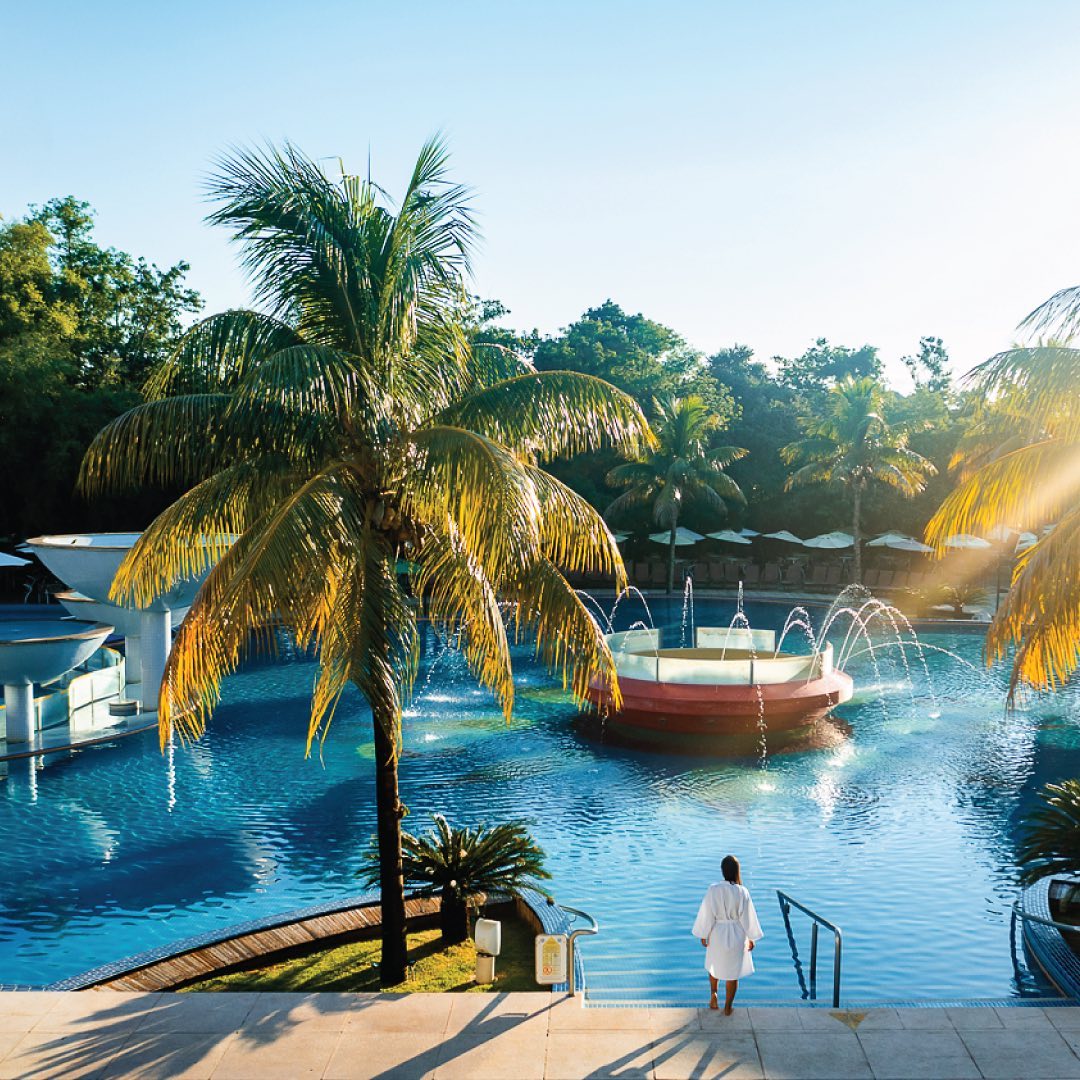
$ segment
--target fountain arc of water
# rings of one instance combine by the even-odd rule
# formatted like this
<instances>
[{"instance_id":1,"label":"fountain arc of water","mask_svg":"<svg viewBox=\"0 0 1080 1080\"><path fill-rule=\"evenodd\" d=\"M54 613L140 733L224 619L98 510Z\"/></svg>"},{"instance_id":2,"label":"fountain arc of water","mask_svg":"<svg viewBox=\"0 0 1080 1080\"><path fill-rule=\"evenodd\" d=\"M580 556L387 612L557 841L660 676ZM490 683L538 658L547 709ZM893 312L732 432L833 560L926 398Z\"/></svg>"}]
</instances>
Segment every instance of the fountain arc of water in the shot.
<instances>
[{"instance_id":1,"label":"fountain arc of water","mask_svg":"<svg viewBox=\"0 0 1080 1080\"><path fill-rule=\"evenodd\" d=\"M655 622L651 610L643 593L638 587L629 583L616 598L609 616L609 624L613 627L616 613L621 603L625 600L635 597L640 600L645 612L648 622L646 629L655 629Z\"/></svg>"}]
</instances>

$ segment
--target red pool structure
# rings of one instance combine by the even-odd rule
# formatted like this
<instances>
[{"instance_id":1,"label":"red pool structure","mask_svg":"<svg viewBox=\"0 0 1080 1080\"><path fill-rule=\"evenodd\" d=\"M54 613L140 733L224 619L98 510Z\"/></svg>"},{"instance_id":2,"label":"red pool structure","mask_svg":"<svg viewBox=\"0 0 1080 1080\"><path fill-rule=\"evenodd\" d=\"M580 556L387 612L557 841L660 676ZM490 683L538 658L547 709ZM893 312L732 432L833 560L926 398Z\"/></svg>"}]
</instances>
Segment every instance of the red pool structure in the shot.
<instances>
[{"instance_id":1,"label":"red pool structure","mask_svg":"<svg viewBox=\"0 0 1080 1080\"><path fill-rule=\"evenodd\" d=\"M595 683L588 694L606 736L686 751L743 753L758 749L764 736L772 749L799 748L836 742L840 728L828 719L833 708L852 698L852 678L835 668L831 644L809 654L777 653L773 630L701 627L696 630L693 648L661 648L659 630L631 630L606 636L615 661L623 704L615 710L609 688Z\"/></svg>"}]
</instances>

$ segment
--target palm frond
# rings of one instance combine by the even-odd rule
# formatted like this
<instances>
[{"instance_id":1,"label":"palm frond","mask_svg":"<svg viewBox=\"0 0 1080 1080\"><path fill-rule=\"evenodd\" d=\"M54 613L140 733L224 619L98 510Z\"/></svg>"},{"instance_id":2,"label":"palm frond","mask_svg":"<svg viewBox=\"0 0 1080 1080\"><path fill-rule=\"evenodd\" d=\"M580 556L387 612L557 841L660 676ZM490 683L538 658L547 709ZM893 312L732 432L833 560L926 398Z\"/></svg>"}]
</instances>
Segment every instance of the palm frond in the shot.
<instances>
[{"instance_id":1,"label":"palm frond","mask_svg":"<svg viewBox=\"0 0 1080 1080\"><path fill-rule=\"evenodd\" d=\"M627 455L636 455L656 442L640 409L632 398L603 380L587 374L554 371L525 373L487 387L454 404L438 418L438 422L473 430L518 452L545 461L556 457L610 448Z\"/></svg>"},{"instance_id":2,"label":"palm frond","mask_svg":"<svg viewBox=\"0 0 1080 1080\"><path fill-rule=\"evenodd\" d=\"M153 372L144 389L149 399L195 393L226 393L268 356L300 342L295 329L280 320L261 313L242 309L234 309L213 315L197 323L186 332L171 356Z\"/></svg>"},{"instance_id":3,"label":"palm frond","mask_svg":"<svg viewBox=\"0 0 1080 1080\"><path fill-rule=\"evenodd\" d=\"M493 691L509 722L514 705L514 686L510 655L497 595L482 568L472 556L453 522L447 518L443 530L427 528L416 556L419 569L413 578L415 589L432 624L449 640L457 639L468 666L478 680Z\"/></svg>"},{"instance_id":4,"label":"palm frond","mask_svg":"<svg viewBox=\"0 0 1080 1080\"><path fill-rule=\"evenodd\" d=\"M620 551L602 516L581 496L549 474L535 467L528 467L528 472L539 495L541 512L540 541L544 555L565 573L596 573L613 578L617 594L626 587L627 579Z\"/></svg>"},{"instance_id":5,"label":"palm frond","mask_svg":"<svg viewBox=\"0 0 1080 1080\"><path fill-rule=\"evenodd\" d=\"M1022 882L1031 884L1048 875L1074 875L1080 871L1080 781L1071 779L1056 783L1047 784L1038 794L1040 803L1026 815L1023 825L1022 842L1017 855L1022 868Z\"/></svg>"},{"instance_id":6,"label":"palm frond","mask_svg":"<svg viewBox=\"0 0 1080 1080\"><path fill-rule=\"evenodd\" d=\"M266 516L278 502L301 484L284 461L275 469L273 459L266 457L256 463L242 462L232 465L193 487L163 511L139 537L116 572L111 595L116 601L144 608L179 581L199 577L220 560L236 538Z\"/></svg>"},{"instance_id":7,"label":"palm frond","mask_svg":"<svg viewBox=\"0 0 1080 1080\"><path fill-rule=\"evenodd\" d=\"M504 447L470 430L446 426L433 426L414 432L410 442L416 458L402 482L402 498L408 513L416 520L436 522L452 519L467 548L479 562L497 588L505 576L529 565L540 551L540 499L525 465Z\"/></svg>"},{"instance_id":8,"label":"palm frond","mask_svg":"<svg viewBox=\"0 0 1080 1080\"><path fill-rule=\"evenodd\" d=\"M518 634L534 634L538 654L549 670L561 677L564 689L568 687L579 701L585 701L588 688L592 683L609 688L614 709L621 704L614 661L601 629L578 595L554 565L546 559L539 559L515 582L506 595L516 603L515 620Z\"/></svg>"},{"instance_id":9,"label":"palm frond","mask_svg":"<svg viewBox=\"0 0 1080 1080\"><path fill-rule=\"evenodd\" d=\"M748 456L749 452L746 448L731 446L723 446L710 449L705 456L719 468L723 469L731 464Z\"/></svg>"},{"instance_id":10,"label":"palm frond","mask_svg":"<svg viewBox=\"0 0 1080 1080\"><path fill-rule=\"evenodd\" d=\"M1048 333L1068 339L1074 334L1080 320L1080 287L1073 286L1059 290L1027 316L1021 323L1019 329L1035 333Z\"/></svg>"},{"instance_id":11,"label":"palm frond","mask_svg":"<svg viewBox=\"0 0 1080 1080\"><path fill-rule=\"evenodd\" d=\"M226 394L194 394L152 401L133 408L105 426L92 441L83 458L78 479L78 489L89 498L151 486L167 488L185 486L202 481L230 460L230 451L236 450L225 438L225 418L230 402Z\"/></svg>"},{"instance_id":12,"label":"palm frond","mask_svg":"<svg viewBox=\"0 0 1080 1080\"><path fill-rule=\"evenodd\" d=\"M198 738L218 699L222 678L234 670L253 642L253 634L268 642L269 629L280 623L293 628L302 647L320 638L335 609L326 600L328 560L353 550L365 532L362 511L335 468L313 477L275 505L274 509L239 536L209 573L176 636L166 668L159 704L159 731L163 746L174 729L184 738ZM111 599L122 602L133 584L134 566L129 566L125 575L114 584ZM150 549L142 558L168 558Z\"/></svg>"},{"instance_id":13,"label":"palm frond","mask_svg":"<svg viewBox=\"0 0 1080 1080\"><path fill-rule=\"evenodd\" d=\"M1007 404L1011 414L1022 416L1026 425L1047 431L1073 442L1080 442L1080 401L1074 389L1080 384L1080 349L1050 343L1031 347L1010 349L996 355L974 369L970 377L984 395L991 396L1004 392L1008 394Z\"/></svg>"},{"instance_id":14,"label":"palm frond","mask_svg":"<svg viewBox=\"0 0 1080 1080\"><path fill-rule=\"evenodd\" d=\"M986 532L1000 524L1037 527L1056 518L1063 508L1072 504L1080 487L1080 446L1053 440L1044 440L1038 443L1023 446L988 461L948 495L926 527L927 542L943 551L944 540L953 533Z\"/></svg>"},{"instance_id":15,"label":"palm frond","mask_svg":"<svg viewBox=\"0 0 1080 1080\"><path fill-rule=\"evenodd\" d=\"M1080 508L1070 512L1052 532L1018 558L1011 587L1003 599L988 630L986 647L988 659L1001 659L1015 647L1010 684L1010 700L1024 685L1040 689L1055 689L1065 684L1080 663Z\"/></svg>"}]
</instances>

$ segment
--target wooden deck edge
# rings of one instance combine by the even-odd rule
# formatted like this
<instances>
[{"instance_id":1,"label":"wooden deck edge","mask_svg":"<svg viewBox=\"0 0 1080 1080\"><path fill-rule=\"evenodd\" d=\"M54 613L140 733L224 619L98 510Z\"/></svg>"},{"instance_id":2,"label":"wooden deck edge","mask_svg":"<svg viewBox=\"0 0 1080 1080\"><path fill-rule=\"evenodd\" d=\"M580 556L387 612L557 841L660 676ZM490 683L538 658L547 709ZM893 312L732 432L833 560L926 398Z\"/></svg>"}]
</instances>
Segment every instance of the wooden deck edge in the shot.
<instances>
[{"instance_id":1,"label":"wooden deck edge","mask_svg":"<svg viewBox=\"0 0 1080 1080\"><path fill-rule=\"evenodd\" d=\"M135 992L175 990L206 978L289 957L318 948L338 945L372 936L381 924L381 905L375 901L330 913L316 915L264 929L243 933L152 961L125 972L87 985L85 989ZM406 901L406 914L411 926L431 924L441 908L438 898L411 898Z\"/></svg>"}]
</instances>

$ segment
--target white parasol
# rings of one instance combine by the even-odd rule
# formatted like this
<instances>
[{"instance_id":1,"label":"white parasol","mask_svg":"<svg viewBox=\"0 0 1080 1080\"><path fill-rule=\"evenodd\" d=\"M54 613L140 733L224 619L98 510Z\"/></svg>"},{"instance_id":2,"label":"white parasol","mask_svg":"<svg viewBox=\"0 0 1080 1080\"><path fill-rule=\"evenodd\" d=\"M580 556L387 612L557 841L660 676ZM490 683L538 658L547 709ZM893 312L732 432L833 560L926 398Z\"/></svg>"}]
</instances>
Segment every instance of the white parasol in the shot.
<instances>
[{"instance_id":1,"label":"white parasol","mask_svg":"<svg viewBox=\"0 0 1080 1080\"><path fill-rule=\"evenodd\" d=\"M840 549L852 547L855 539L849 534L839 531L832 531L809 539L804 542L804 546L816 549Z\"/></svg>"},{"instance_id":2,"label":"white parasol","mask_svg":"<svg viewBox=\"0 0 1080 1080\"><path fill-rule=\"evenodd\" d=\"M951 549L966 550L988 549L992 546L990 542L979 537L969 534L956 534L947 538L944 542L944 546Z\"/></svg>"},{"instance_id":3,"label":"white parasol","mask_svg":"<svg viewBox=\"0 0 1080 1080\"><path fill-rule=\"evenodd\" d=\"M794 544L803 545L803 540L787 530L781 530L781 531L765 534L763 538L776 540Z\"/></svg>"},{"instance_id":4,"label":"white parasol","mask_svg":"<svg viewBox=\"0 0 1080 1080\"><path fill-rule=\"evenodd\" d=\"M704 539L703 535L681 526L676 529L675 546L688 546ZM650 539L655 542L665 544L669 544L671 539L669 531L655 533L650 534Z\"/></svg>"},{"instance_id":5,"label":"white parasol","mask_svg":"<svg viewBox=\"0 0 1080 1080\"><path fill-rule=\"evenodd\" d=\"M751 544L751 540L742 534L729 529L718 531L707 534L709 538L729 543L747 545Z\"/></svg>"}]
</instances>

